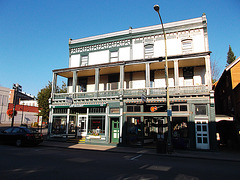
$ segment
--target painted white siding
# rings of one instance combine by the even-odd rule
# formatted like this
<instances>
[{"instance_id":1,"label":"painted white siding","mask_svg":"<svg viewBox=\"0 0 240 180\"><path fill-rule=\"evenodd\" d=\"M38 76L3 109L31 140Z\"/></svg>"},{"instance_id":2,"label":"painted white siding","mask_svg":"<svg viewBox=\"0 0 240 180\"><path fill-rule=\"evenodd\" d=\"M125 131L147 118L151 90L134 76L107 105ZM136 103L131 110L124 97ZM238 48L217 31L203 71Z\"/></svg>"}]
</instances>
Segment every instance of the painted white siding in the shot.
<instances>
[{"instance_id":1,"label":"painted white siding","mask_svg":"<svg viewBox=\"0 0 240 180\"><path fill-rule=\"evenodd\" d=\"M135 72L134 74L133 72L132 81L132 89L138 89L145 88L145 73L143 72Z\"/></svg>"},{"instance_id":2,"label":"painted white siding","mask_svg":"<svg viewBox=\"0 0 240 180\"><path fill-rule=\"evenodd\" d=\"M80 65L80 54L75 54L77 55L71 55L69 67L71 68L74 67L79 67Z\"/></svg>"},{"instance_id":3,"label":"painted white siding","mask_svg":"<svg viewBox=\"0 0 240 180\"><path fill-rule=\"evenodd\" d=\"M176 39L167 39L167 53L168 57L170 55L177 55L182 53L181 48L181 41L175 38ZM165 57L165 52L164 55ZM164 46L163 47L164 49Z\"/></svg>"},{"instance_id":4,"label":"painted white siding","mask_svg":"<svg viewBox=\"0 0 240 180\"><path fill-rule=\"evenodd\" d=\"M194 70L194 85L200 85L205 84L205 75L206 71L204 67L195 67Z\"/></svg>"},{"instance_id":5,"label":"painted white siding","mask_svg":"<svg viewBox=\"0 0 240 180\"><path fill-rule=\"evenodd\" d=\"M143 59L144 57L144 44L142 43L136 43L138 44L133 44L133 60L138 59Z\"/></svg>"},{"instance_id":6,"label":"painted white siding","mask_svg":"<svg viewBox=\"0 0 240 180\"><path fill-rule=\"evenodd\" d=\"M89 65L99 64L108 63L109 61L109 50L103 50L105 51L100 51L89 53Z\"/></svg>"},{"instance_id":7,"label":"painted white siding","mask_svg":"<svg viewBox=\"0 0 240 180\"><path fill-rule=\"evenodd\" d=\"M193 42L193 51L196 52L204 52L205 51L204 44L204 40L203 36L199 35L198 36L194 36L193 40L192 44Z\"/></svg>"},{"instance_id":8,"label":"painted white siding","mask_svg":"<svg viewBox=\"0 0 240 180\"><path fill-rule=\"evenodd\" d=\"M120 48L119 51L119 61L126 61L130 60L130 47L123 47L125 48Z\"/></svg>"},{"instance_id":9,"label":"painted white siding","mask_svg":"<svg viewBox=\"0 0 240 180\"><path fill-rule=\"evenodd\" d=\"M166 87L165 76L165 71L163 70L157 70L155 73L155 78L154 83L155 81L154 85L155 83L155 88L164 87Z\"/></svg>"}]
</instances>

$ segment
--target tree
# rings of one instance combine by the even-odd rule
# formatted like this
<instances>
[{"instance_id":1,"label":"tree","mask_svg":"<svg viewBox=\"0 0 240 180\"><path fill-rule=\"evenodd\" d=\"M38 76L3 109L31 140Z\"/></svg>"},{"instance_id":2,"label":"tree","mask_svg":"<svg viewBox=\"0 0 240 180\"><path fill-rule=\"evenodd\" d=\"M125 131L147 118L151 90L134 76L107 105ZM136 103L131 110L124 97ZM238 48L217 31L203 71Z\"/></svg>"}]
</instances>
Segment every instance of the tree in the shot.
<instances>
[{"instance_id":1,"label":"tree","mask_svg":"<svg viewBox=\"0 0 240 180\"><path fill-rule=\"evenodd\" d=\"M49 80L48 82L48 83L49 84L39 91L37 97L39 109L40 111L39 115L42 116L42 120L45 122L48 122L49 118L49 100L51 96L52 84ZM56 92L59 93L67 93L67 87L65 82L62 82L62 84L61 88L58 86L57 85Z\"/></svg>"},{"instance_id":2,"label":"tree","mask_svg":"<svg viewBox=\"0 0 240 180\"><path fill-rule=\"evenodd\" d=\"M13 110L14 109L8 109L7 111L7 115L11 118L12 118L14 113L14 117L15 116L17 115L17 113L16 109L13 114Z\"/></svg>"},{"instance_id":3,"label":"tree","mask_svg":"<svg viewBox=\"0 0 240 180\"><path fill-rule=\"evenodd\" d=\"M42 91L38 92L37 99L40 112L39 115L43 117L42 118L43 122L48 122L49 116L49 99L51 96L52 84L49 80L48 83L48 85L44 87L46 88L41 89L41 90Z\"/></svg>"},{"instance_id":4,"label":"tree","mask_svg":"<svg viewBox=\"0 0 240 180\"><path fill-rule=\"evenodd\" d=\"M230 45L229 46L229 50L227 54L227 65L231 64L236 58L236 56L234 56L234 54Z\"/></svg>"},{"instance_id":5,"label":"tree","mask_svg":"<svg viewBox=\"0 0 240 180\"><path fill-rule=\"evenodd\" d=\"M220 73L219 67L217 62L214 58L214 60L211 59L211 71L212 79L212 83L216 83L214 82L218 81Z\"/></svg>"}]
</instances>

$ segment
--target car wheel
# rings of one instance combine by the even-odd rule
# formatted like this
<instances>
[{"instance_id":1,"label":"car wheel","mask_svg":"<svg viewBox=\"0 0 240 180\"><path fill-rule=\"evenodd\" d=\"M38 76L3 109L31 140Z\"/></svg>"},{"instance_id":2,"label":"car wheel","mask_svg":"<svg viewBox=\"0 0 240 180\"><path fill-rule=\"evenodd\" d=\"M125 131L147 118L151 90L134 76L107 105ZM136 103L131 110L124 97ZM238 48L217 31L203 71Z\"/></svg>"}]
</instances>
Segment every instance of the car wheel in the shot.
<instances>
[{"instance_id":1,"label":"car wheel","mask_svg":"<svg viewBox=\"0 0 240 180\"><path fill-rule=\"evenodd\" d=\"M19 147L22 145L22 141L23 140L19 139L17 140L16 141L16 146Z\"/></svg>"}]
</instances>

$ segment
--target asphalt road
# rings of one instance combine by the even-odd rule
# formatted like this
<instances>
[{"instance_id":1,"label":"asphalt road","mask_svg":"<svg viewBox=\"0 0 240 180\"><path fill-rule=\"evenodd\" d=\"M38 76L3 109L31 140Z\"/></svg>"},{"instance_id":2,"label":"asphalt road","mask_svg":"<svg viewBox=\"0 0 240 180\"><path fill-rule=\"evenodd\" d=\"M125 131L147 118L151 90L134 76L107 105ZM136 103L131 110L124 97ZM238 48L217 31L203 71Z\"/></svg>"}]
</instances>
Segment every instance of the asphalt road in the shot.
<instances>
[{"instance_id":1,"label":"asphalt road","mask_svg":"<svg viewBox=\"0 0 240 180\"><path fill-rule=\"evenodd\" d=\"M18 148L14 146L4 145L0 145L0 179L52 179L70 179L103 180L128 180L133 179L150 180L165 179L184 180L213 179L222 180L239 179L240 162L234 162L215 160L204 160L198 159L178 158L164 157L153 155L119 153L69 149L46 147L41 146L35 147L24 147Z\"/></svg>"}]
</instances>

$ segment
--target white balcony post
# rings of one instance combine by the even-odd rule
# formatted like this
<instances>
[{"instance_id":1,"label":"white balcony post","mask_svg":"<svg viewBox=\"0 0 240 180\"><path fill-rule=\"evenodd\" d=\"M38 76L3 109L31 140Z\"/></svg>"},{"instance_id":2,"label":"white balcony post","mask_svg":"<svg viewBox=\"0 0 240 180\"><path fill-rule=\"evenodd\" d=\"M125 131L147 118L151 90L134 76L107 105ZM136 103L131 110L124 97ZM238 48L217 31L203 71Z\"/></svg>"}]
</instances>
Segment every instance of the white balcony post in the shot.
<instances>
[{"instance_id":1,"label":"white balcony post","mask_svg":"<svg viewBox=\"0 0 240 180\"><path fill-rule=\"evenodd\" d=\"M99 81L100 77L99 68L95 68L95 91L98 92L99 88Z\"/></svg>"},{"instance_id":2,"label":"white balcony post","mask_svg":"<svg viewBox=\"0 0 240 180\"><path fill-rule=\"evenodd\" d=\"M124 88L124 65L120 65L120 89L123 90Z\"/></svg>"},{"instance_id":3,"label":"white balcony post","mask_svg":"<svg viewBox=\"0 0 240 180\"><path fill-rule=\"evenodd\" d=\"M179 86L179 67L178 60L174 60L174 78L175 88L178 88Z\"/></svg>"},{"instance_id":4,"label":"white balcony post","mask_svg":"<svg viewBox=\"0 0 240 180\"><path fill-rule=\"evenodd\" d=\"M76 91L77 77L77 71L73 71L73 88L72 92L75 93Z\"/></svg>"},{"instance_id":5,"label":"white balcony post","mask_svg":"<svg viewBox=\"0 0 240 180\"><path fill-rule=\"evenodd\" d=\"M207 87L208 85L208 88L209 92L212 88L211 72L210 62L210 58L209 54L206 58L205 56L205 61L206 73L205 80Z\"/></svg>"},{"instance_id":6,"label":"white balcony post","mask_svg":"<svg viewBox=\"0 0 240 180\"><path fill-rule=\"evenodd\" d=\"M53 94L56 92L57 80L57 73L53 73L52 86L52 96L53 98Z\"/></svg>"},{"instance_id":7,"label":"white balcony post","mask_svg":"<svg viewBox=\"0 0 240 180\"><path fill-rule=\"evenodd\" d=\"M147 90L147 95L151 94L150 93L149 91L150 85L150 63L146 63L145 76L145 86Z\"/></svg>"}]
</instances>

